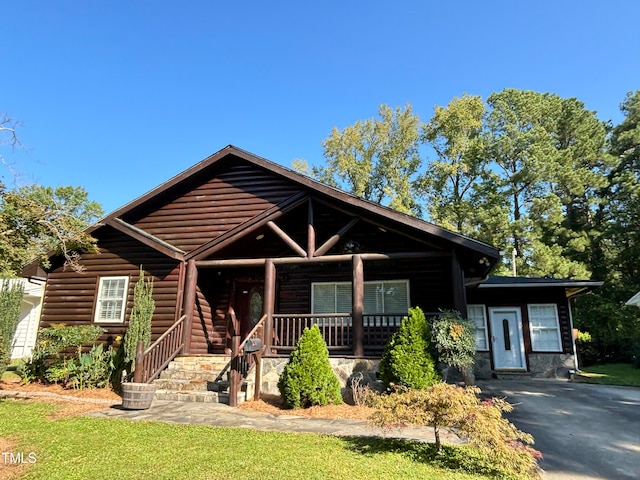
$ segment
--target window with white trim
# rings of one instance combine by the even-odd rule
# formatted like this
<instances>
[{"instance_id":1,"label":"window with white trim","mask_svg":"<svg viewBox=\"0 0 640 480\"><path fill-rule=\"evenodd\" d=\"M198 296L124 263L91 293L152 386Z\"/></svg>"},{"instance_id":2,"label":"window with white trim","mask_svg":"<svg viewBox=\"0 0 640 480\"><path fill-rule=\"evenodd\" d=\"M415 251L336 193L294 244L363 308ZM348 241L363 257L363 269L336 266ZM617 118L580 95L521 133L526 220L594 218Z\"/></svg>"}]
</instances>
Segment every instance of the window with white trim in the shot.
<instances>
[{"instance_id":1,"label":"window with white trim","mask_svg":"<svg viewBox=\"0 0 640 480\"><path fill-rule=\"evenodd\" d=\"M390 281L370 281L364 283L364 314L376 314L389 313L406 314L409 307L409 280L392 280ZM348 282L336 282L324 283L312 283L312 313L350 313L352 306L352 284Z\"/></svg>"},{"instance_id":2,"label":"window with white trim","mask_svg":"<svg viewBox=\"0 0 640 480\"><path fill-rule=\"evenodd\" d=\"M528 312L530 327L530 332L533 351L558 352L562 351L561 337L558 313L556 304L528 304Z\"/></svg>"},{"instance_id":3,"label":"window with white trim","mask_svg":"<svg viewBox=\"0 0 640 480\"><path fill-rule=\"evenodd\" d=\"M112 277L100 277L97 298L94 320L95 323L124 323L127 298L129 277L127 276L114 276Z\"/></svg>"},{"instance_id":4,"label":"window with white trim","mask_svg":"<svg viewBox=\"0 0 640 480\"><path fill-rule=\"evenodd\" d=\"M486 312L485 305L467 305L467 313L468 319L474 322L476 326L475 337L476 349L479 351L485 351L489 350L488 336Z\"/></svg>"}]
</instances>

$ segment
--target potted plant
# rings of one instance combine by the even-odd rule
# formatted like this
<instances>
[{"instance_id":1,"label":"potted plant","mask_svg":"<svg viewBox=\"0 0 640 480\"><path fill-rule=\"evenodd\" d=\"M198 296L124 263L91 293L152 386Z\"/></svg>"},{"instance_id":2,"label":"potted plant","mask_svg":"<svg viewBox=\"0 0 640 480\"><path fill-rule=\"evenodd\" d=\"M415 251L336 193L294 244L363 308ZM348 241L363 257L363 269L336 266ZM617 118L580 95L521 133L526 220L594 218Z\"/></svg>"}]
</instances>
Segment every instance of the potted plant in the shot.
<instances>
[{"instance_id":1,"label":"potted plant","mask_svg":"<svg viewBox=\"0 0 640 480\"><path fill-rule=\"evenodd\" d=\"M145 349L149 347L151 336L151 323L155 305L153 298L153 278L145 280L144 272L141 266L139 278L134 289L134 301L126 333L124 339L124 363L126 371L126 377L122 385L122 407L126 409L146 409L150 407L156 390L155 384L151 384L136 380L135 370L136 366L136 356L140 357Z\"/></svg>"}]
</instances>

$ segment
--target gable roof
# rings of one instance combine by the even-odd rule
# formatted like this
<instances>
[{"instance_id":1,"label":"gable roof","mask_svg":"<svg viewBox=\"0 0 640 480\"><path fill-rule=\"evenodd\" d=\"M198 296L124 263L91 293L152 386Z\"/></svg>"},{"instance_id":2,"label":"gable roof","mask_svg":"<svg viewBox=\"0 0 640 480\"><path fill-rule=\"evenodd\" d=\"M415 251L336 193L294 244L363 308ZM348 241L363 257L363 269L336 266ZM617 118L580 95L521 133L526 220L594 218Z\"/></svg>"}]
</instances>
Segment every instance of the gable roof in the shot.
<instances>
[{"instance_id":1,"label":"gable roof","mask_svg":"<svg viewBox=\"0 0 640 480\"><path fill-rule=\"evenodd\" d=\"M494 247L411 216L360 198L333 187L321 183L280 165L231 145L229 145L146 193L107 215L87 230L92 232L105 225L110 224L134 209L144 205L170 189L197 176L201 172L231 155L239 158L249 163L267 170L309 190L315 194L335 200L357 210L361 210L429 235L448 241L455 245L476 251L487 256L492 267L499 257L499 251Z\"/></svg>"},{"instance_id":2,"label":"gable roof","mask_svg":"<svg viewBox=\"0 0 640 480\"><path fill-rule=\"evenodd\" d=\"M628 306L633 306L640 307L640 290L639 292L635 294L632 298L627 301L626 304Z\"/></svg>"},{"instance_id":3,"label":"gable roof","mask_svg":"<svg viewBox=\"0 0 640 480\"><path fill-rule=\"evenodd\" d=\"M411 216L363 199L333 187L326 185L273 162L233 146L229 145L137 198L110 213L91 226L86 231L92 234L107 225L174 259L185 260L187 255L205 251L221 240L213 240L201 246L192 252L186 252L122 219L136 210L151 206L172 190L199 181L199 175L214 166L221 165L228 159L239 159L288 181L307 192L306 198L312 197L355 216L364 214L369 222L385 228L395 227L409 236L413 232L415 237L424 239L437 239L451 246L473 261L479 273L478 279L486 276L500 258L499 251L494 247ZM255 217L228 232L229 240L243 236L243 227L255 221ZM287 202L296 204L302 195L297 194L290 197L277 207L283 208ZM37 267L33 262L24 268L32 270Z\"/></svg>"},{"instance_id":4,"label":"gable roof","mask_svg":"<svg viewBox=\"0 0 640 480\"><path fill-rule=\"evenodd\" d=\"M542 277L517 277L495 276L491 276L483 282L479 284L477 288L483 289L498 288L547 288L551 287L564 288L568 297L576 295L580 293L585 293L603 285L603 281L584 280L562 279Z\"/></svg>"}]
</instances>

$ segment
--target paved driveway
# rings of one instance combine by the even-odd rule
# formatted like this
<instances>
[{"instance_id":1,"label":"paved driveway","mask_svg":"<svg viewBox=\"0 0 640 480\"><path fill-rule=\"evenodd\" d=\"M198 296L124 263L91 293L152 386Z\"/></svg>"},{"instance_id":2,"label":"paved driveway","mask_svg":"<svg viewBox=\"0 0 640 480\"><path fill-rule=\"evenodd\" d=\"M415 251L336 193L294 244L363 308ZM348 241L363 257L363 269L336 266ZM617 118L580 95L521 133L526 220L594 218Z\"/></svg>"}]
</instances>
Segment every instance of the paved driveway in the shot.
<instances>
[{"instance_id":1,"label":"paved driveway","mask_svg":"<svg viewBox=\"0 0 640 480\"><path fill-rule=\"evenodd\" d=\"M542 452L544 459L539 463L545 471L544 479L613 479L617 480L640 479L640 388L602 386L549 380L491 380L477 382L484 392L497 396L504 396L516 407L508 417L518 428L533 435L536 442L535 447Z\"/></svg>"}]
</instances>

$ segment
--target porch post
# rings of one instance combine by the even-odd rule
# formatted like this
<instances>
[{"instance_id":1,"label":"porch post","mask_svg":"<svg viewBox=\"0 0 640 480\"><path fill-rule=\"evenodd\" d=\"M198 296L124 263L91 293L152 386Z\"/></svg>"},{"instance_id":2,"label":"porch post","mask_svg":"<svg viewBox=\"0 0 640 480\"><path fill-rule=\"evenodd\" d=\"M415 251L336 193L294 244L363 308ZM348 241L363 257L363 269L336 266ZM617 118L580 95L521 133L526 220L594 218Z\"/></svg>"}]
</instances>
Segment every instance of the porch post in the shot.
<instances>
[{"instance_id":1,"label":"porch post","mask_svg":"<svg viewBox=\"0 0 640 480\"><path fill-rule=\"evenodd\" d=\"M354 356L364 356L363 342L364 336L364 322L363 313L364 309L363 304L364 295L363 264L361 255L353 255L352 260L352 313L353 351Z\"/></svg>"},{"instance_id":2,"label":"porch post","mask_svg":"<svg viewBox=\"0 0 640 480\"><path fill-rule=\"evenodd\" d=\"M308 209L308 225L307 248L307 257L310 258L314 257L315 253L315 234L314 217L313 206L311 198L309 198Z\"/></svg>"},{"instance_id":3,"label":"porch post","mask_svg":"<svg viewBox=\"0 0 640 480\"><path fill-rule=\"evenodd\" d=\"M264 337L265 353L270 354L273 338L273 317L275 302L275 290L276 272L275 265L272 259L267 259L265 262L265 281L264 292L263 315L267 315L264 331Z\"/></svg>"},{"instance_id":4,"label":"porch post","mask_svg":"<svg viewBox=\"0 0 640 480\"><path fill-rule=\"evenodd\" d=\"M456 252L454 251L451 258L451 270L453 301L453 309L459 311L463 318L467 318L467 310L466 291L464 283L464 274L458 258Z\"/></svg>"},{"instance_id":5,"label":"porch post","mask_svg":"<svg viewBox=\"0 0 640 480\"><path fill-rule=\"evenodd\" d=\"M183 340L184 344L182 352L184 354L190 354L192 324L193 322L193 314L196 298L196 290L198 273L195 260L192 259L187 262L185 287L185 291L183 299L183 312L186 317L183 328Z\"/></svg>"}]
</instances>

